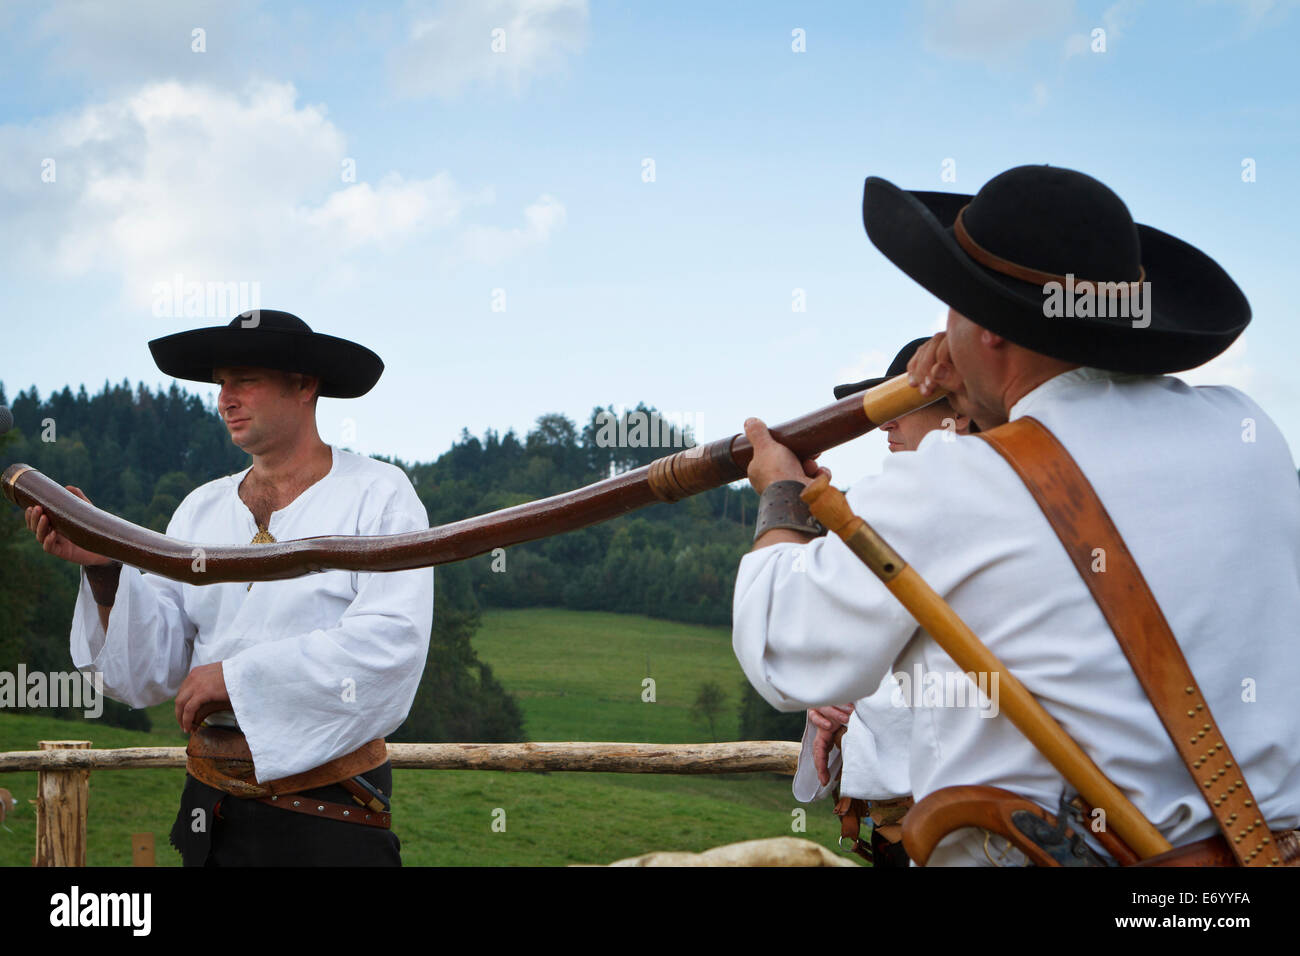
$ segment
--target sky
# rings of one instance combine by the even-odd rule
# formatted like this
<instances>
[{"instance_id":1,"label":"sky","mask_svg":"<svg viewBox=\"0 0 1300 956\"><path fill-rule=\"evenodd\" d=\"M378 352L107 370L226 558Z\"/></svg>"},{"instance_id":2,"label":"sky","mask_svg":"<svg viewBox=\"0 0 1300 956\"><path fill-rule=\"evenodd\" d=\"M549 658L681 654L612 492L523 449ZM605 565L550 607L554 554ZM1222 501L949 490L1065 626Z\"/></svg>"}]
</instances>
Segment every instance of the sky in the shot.
<instances>
[{"instance_id":1,"label":"sky","mask_svg":"<svg viewBox=\"0 0 1300 956\"><path fill-rule=\"evenodd\" d=\"M1300 448L1300 391L1290 384L1290 358L1300 344L1293 285L1300 202L1300 12L1296 0L1118 0L924 0L908 3L635 3L538 0L378 3L135 0L121 3L0 1L0 379L7 393L127 381L167 386L146 348L150 338L227 322L240 310L221 300L169 302L168 289L236 292L377 351L387 366L378 386L359 400L321 400L317 420L325 441L409 461L432 461L466 429L526 432L541 414L560 412L583 424L595 406L651 404L692 424L701 442L737 433L751 414L775 425L831 403L833 385L880 374L905 341L940 330L947 309L884 259L863 233L862 181L879 175L906 188L972 193L1001 170L1041 162L1085 171L1117 191L1137 220L1178 236L1212 255L1242 287L1254 310L1251 326L1223 356L1181 378L1246 390ZM840 485L879 469L887 447L876 433L823 455ZM214 398L215 386L184 385Z\"/></svg>"}]
</instances>

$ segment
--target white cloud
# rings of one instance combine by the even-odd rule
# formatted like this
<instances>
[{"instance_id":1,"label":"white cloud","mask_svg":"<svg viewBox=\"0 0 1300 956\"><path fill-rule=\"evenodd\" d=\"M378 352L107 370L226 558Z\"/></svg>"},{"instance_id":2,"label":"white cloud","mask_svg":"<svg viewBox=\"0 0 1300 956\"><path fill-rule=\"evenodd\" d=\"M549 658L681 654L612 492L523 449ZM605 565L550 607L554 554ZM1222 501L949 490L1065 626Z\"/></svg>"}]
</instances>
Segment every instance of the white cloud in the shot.
<instances>
[{"instance_id":1,"label":"white cloud","mask_svg":"<svg viewBox=\"0 0 1300 956\"><path fill-rule=\"evenodd\" d=\"M305 211L302 221L323 233L337 235L347 248L370 243L387 244L401 241L427 228L445 228L453 224L464 207L472 201L483 201L482 195L476 199L469 196L455 184L447 173L443 172L424 180L406 181L398 174L390 174L382 179L377 188L363 182L335 192L319 207Z\"/></svg>"},{"instance_id":2,"label":"white cloud","mask_svg":"<svg viewBox=\"0 0 1300 956\"><path fill-rule=\"evenodd\" d=\"M270 251L285 208L327 188L344 152L345 139L317 107L296 108L293 87L265 84L250 87L242 97L171 82L147 85L133 93L25 127L0 127L0 159L8 169L34 169L31 175L8 177L8 189L0 192L0 211L23 225L24 241L11 252L56 273L76 275L99 269L119 270L128 284L151 285L154 277L177 270L244 276ZM40 155L53 161L54 182L42 182L38 176Z\"/></svg>"},{"instance_id":3,"label":"white cloud","mask_svg":"<svg viewBox=\"0 0 1300 956\"><path fill-rule=\"evenodd\" d=\"M1078 55L1085 55L1091 51L1091 41L1090 34L1084 33L1076 33L1069 36L1066 41L1064 51L1065 58L1068 59Z\"/></svg>"},{"instance_id":4,"label":"white cloud","mask_svg":"<svg viewBox=\"0 0 1300 956\"><path fill-rule=\"evenodd\" d=\"M1074 8L1073 0L927 0L924 9L923 34L926 47L934 52L955 58L980 61L992 66L1000 65L1017 54L1032 41L1042 36L1063 31L1072 20Z\"/></svg>"},{"instance_id":5,"label":"white cloud","mask_svg":"<svg viewBox=\"0 0 1300 956\"><path fill-rule=\"evenodd\" d=\"M1290 12L1300 6L1300 0L1201 0L1202 4L1228 5L1236 7L1243 17L1242 30L1243 35L1249 35L1266 23L1276 25L1286 18Z\"/></svg>"},{"instance_id":6,"label":"white cloud","mask_svg":"<svg viewBox=\"0 0 1300 956\"><path fill-rule=\"evenodd\" d=\"M472 226L467 229L461 239L460 244L464 259L485 264L495 264L514 256L527 248L547 241L553 231L563 226L566 220L565 206L552 196L544 194L524 210L525 226L507 230L496 227Z\"/></svg>"},{"instance_id":7,"label":"white cloud","mask_svg":"<svg viewBox=\"0 0 1300 956\"><path fill-rule=\"evenodd\" d=\"M1138 8L1144 0L1120 0L1104 11L1102 18L1102 26L1106 30L1108 42L1121 38L1125 36Z\"/></svg>"},{"instance_id":8,"label":"white cloud","mask_svg":"<svg viewBox=\"0 0 1300 956\"><path fill-rule=\"evenodd\" d=\"M1119 0L1103 12L1100 23L1091 24L1087 32L1072 35L1067 38L1064 52L1067 59L1077 55L1085 55L1091 53L1093 44L1092 31L1098 28L1104 29L1105 49L1109 53L1113 43L1125 36L1136 12L1143 0Z\"/></svg>"},{"instance_id":9,"label":"white cloud","mask_svg":"<svg viewBox=\"0 0 1300 956\"><path fill-rule=\"evenodd\" d=\"M421 5L410 23L407 42L393 52L388 63L394 86L402 93L413 96L453 97L469 86L502 84L518 94L531 76L561 70L569 57L582 51L587 43L588 10L586 0L446 0L435 7Z\"/></svg>"},{"instance_id":10,"label":"white cloud","mask_svg":"<svg viewBox=\"0 0 1300 956\"><path fill-rule=\"evenodd\" d=\"M1049 100L1049 90L1047 84L1041 81L1033 83L1032 90L1032 99L1031 108L1035 111L1040 111L1046 106Z\"/></svg>"},{"instance_id":11,"label":"white cloud","mask_svg":"<svg viewBox=\"0 0 1300 956\"><path fill-rule=\"evenodd\" d=\"M106 3L101 0L52 0L39 5L30 28L31 41L48 47L48 64L57 74L81 76L100 89L152 79L175 78L220 80L236 65L263 61L257 53L274 33L266 17L259 12L260 0L136 0ZM202 52L196 52L195 29L202 30Z\"/></svg>"},{"instance_id":12,"label":"white cloud","mask_svg":"<svg viewBox=\"0 0 1300 956\"><path fill-rule=\"evenodd\" d=\"M150 84L127 95L26 126L0 126L0 167L15 172L0 179L1 255L15 268L62 276L117 275L129 306L139 307L151 301L155 285L182 274L187 282L254 282L321 277L334 281L354 274L354 256L372 248L386 252L419 243L451 243L462 216L469 208L491 202L492 190L467 191L443 170L424 178L405 178L395 173L343 182L348 140L319 106L299 104L292 84L254 83L238 94L174 82ZM545 240L563 221L564 207L547 195L525 211L526 226L512 230L471 228L465 241L497 261ZM53 159L54 182L41 181L44 159ZM445 248L428 251L428 260L446 259Z\"/></svg>"}]
</instances>

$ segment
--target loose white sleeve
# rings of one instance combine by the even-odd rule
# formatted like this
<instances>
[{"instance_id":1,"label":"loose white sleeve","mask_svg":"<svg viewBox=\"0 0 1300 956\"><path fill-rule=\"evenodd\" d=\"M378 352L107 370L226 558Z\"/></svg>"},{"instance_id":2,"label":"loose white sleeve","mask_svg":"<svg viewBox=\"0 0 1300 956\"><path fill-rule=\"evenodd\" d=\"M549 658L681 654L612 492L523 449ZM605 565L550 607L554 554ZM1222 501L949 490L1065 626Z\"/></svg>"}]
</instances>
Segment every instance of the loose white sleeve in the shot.
<instances>
[{"instance_id":1,"label":"loose white sleeve","mask_svg":"<svg viewBox=\"0 0 1300 956\"><path fill-rule=\"evenodd\" d=\"M778 710L790 711L859 699L874 692L916 625L872 573L833 535L804 544L779 544L748 553L740 563L733 606L733 647L743 671L758 692Z\"/></svg>"},{"instance_id":2,"label":"loose white sleeve","mask_svg":"<svg viewBox=\"0 0 1300 956\"><path fill-rule=\"evenodd\" d=\"M136 708L151 706L174 697L190 668L195 626L184 613L180 583L124 565L106 631L100 621L97 606L83 570L70 634L70 650L74 665L80 670L102 672L106 695ZM167 535L185 538L185 516L179 508L167 528Z\"/></svg>"},{"instance_id":3,"label":"loose white sleeve","mask_svg":"<svg viewBox=\"0 0 1300 956\"><path fill-rule=\"evenodd\" d=\"M813 747L818 729L807 719L801 743L801 750L792 784L792 792L796 800L806 803L818 801L828 796L841 766L841 751L838 745L831 748L827 760L831 782L823 786L817 777Z\"/></svg>"},{"instance_id":4,"label":"loose white sleeve","mask_svg":"<svg viewBox=\"0 0 1300 956\"><path fill-rule=\"evenodd\" d=\"M912 722L912 711L897 694L892 674L886 674L876 692L869 697L856 702L840 744L830 750L828 768L832 783L822 787L816 775L813 751L817 728L807 721L792 788L795 798L803 803L819 800L830 794L836 774L840 772L840 795L871 800L893 799L910 795L909 770Z\"/></svg>"}]
</instances>

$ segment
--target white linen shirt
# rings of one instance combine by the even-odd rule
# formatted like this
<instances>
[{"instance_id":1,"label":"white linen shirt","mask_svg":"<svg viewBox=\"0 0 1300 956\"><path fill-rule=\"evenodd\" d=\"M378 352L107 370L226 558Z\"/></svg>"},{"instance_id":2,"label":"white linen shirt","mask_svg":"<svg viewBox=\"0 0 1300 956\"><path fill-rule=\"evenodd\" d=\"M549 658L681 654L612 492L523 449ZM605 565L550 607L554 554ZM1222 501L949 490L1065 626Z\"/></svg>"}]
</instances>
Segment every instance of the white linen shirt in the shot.
<instances>
[{"instance_id":1,"label":"white linen shirt","mask_svg":"<svg viewBox=\"0 0 1300 956\"><path fill-rule=\"evenodd\" d=\"M409 713L427 656L433 610L433 569L380 573L325 571L282 581L188 585L123 566L106 633L83 573L69 642L75 666L103 672L105 693L131 706L146 707L171 699L192 667L220 661L235 716L248 741L258 779L266 782L308 770L394 731ZM427 529L427 513L406 476L398 467L331 447L332 467L328 474L270 517L267 530L279 541L322 535L381 535ZM248 545L257 530L255 519L236 491L249 469L199 486L184 499L168 524L167 535L199 545Z\"/></svg>"},{"instance_id":2,"label":"white linen shirt","mask_svg":"<svg viewBox=\"0 0 1300 956\"><path fill-rule=\"evenodd\" d=\"M1080 367L1051 379L1016 402L1009 418L1032 415L1054 433L1089 479L1144 574L1271 828L1300 824L1300 610L1300 494L1294 462L1280 431L1256 404L1233 387L1190 387L1172 376L1131 376ZM1028 490L1000 455L979 438L931 432L913 454L890 456L881 475L853 485L847 500L952 607L1109 777L1175 846L1213 835L1218 827L1079 574ZM786 711L862 698L876 690L887 671L959 673L951 660L834 534L805 544L782 543L746 554L740 563L733 608L735 652L748 678L771 705ZM910 777L917 800L947 785L978 784L1006 787L1055 812L1065 781L1005 717L987 719L977 707L927 706L913 698ZM950 836L935 852L931 865L984 863L980 832L965 829Z\"/></svg>"}]
</instances>

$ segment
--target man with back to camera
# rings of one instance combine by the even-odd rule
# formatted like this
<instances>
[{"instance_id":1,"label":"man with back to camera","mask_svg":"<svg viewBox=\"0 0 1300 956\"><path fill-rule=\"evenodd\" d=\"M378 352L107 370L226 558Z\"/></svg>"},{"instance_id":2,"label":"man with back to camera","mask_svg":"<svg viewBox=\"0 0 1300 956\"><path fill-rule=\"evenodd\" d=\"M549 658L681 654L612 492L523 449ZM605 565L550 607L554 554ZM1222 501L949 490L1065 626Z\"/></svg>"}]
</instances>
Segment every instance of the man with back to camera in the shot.
<instances>
[{"instance_id":1,"label":"man with back to camera","mask_svg":"<svg viewBox=\"0 0 1300 956\"><path fill-rule=\"evenodd\" d=\"M892 262L949 306L948 329L920 349L908 369L923 392L940 385L983 432L1022 418L1037 420L1079 466L1130 552L1192 672L1190 734L1177 734L1156 710L1084 577L1015 467L983 435L924 442L914 454L891 457L882 475L853 485L848 502L939 594L1175 848L1238 826L1218 815L1249 786L1251 819L1225 845L1252 865L1286 864L1271 836L1300 824L1300 702L1290 690L1300 678L1300 656L1291 637L1300 614L1300 499L1292 456L1279 430L1253 400L1232 387L1190 387L1168 373L1200 365L1227 349L1251 318L1246 298L1214 260L1185 242L1134 221L1121 200L1100 182L1072 170L1028 165L1002 173L973 196L905 191L879 178L867 180L863 213L868 235ZM786 711L859 698L875 689L892 666L951 674L957 667L838 539L796 531L799 516L766 533L740 564L734 603L734 649L750 681L771 704ZM1055 813L1066 782L1007 719L984 719L972 708L934 707L916 711L909 772L917 801L948 785L988 785L1012 791ZM816 464L798 461L753 418L745 426L756 452L748 474L760 496L775 482L808 483ZM986 865L983 833L964 828L948 835L929 859L933 865ZM1131 314L1097 313L1103 289L1128 288ZM1074 289L1088 308L1061 310L1061 290Z\"/></svg>"}]
</instances>

